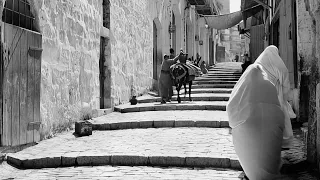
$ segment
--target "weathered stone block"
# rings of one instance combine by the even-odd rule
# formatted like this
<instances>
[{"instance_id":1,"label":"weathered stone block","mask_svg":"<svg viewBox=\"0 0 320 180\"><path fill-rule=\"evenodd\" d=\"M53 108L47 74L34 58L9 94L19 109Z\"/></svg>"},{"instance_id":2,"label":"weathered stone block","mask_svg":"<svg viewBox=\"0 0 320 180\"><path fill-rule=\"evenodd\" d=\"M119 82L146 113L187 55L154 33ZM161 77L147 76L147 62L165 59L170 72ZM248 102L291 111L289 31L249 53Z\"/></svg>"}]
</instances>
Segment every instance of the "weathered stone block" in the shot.
<instances>
[{"instance_id":1,"label":"weathered stone block","mask_svg":"<svg viewBox=\"0 0 320 180\"><path fill-rule=\"evenodd\" d=\"M151 121L140 121L139 124L140 128L152 128L153 127L153 123L155 122Z\"/></svg>"},{"instance_id":2,"label":"weathered stone block","mask_svg":"<svg viewBox=\"0 0 320 180\"><path fill-rule=\"evenodd\" d=\"M79 166L85 166L94 165L92 166L101 165L110 165L111 159L110 161L110 156L101 156L87 155L89 156L85 155L87 156L80 156L76 158L76 161Z\"/></svg>"},{"instance_id":3,"label":"weathered stone block","mask_svg":"<svg viewBox=\"0 0 320 180\"><path fill-rule=\"evenodd\" d=\"M48 168L56 168L61 166L61 157L44 157L46 158L29 159L23 161L22 166L23 168L30 169Z\"/></svg>"},{"instance_id":4,"label":"weathered stone block","mask_svg":"<svg viewBox=\"0 0 320 180\"><path fill-rule=\"evenodd\" d=\"M197 124L193 121L175 121L174 126L177 127L195 127L195 124Z\"/></svg>"},{"instance_id":5,"label":"weathered stone block","mask_svg":"<svg viewBox=\"0 0 320 180\"><path fill-rule=\"evenodd\" d=\"M158 156L151 156L150 158L149 156L149 161L151 166L179 166L177 167L185 166L186 164L186 159L183 157L174 157Z\"/></svg>"},{"instance_id":6,"label":"weathered stone block","mask_svg":"<svg viewBox=\"0 0 320 180\"><path fill-rule=\"evenodd\" d=\"M227 121L220 121L220 127L223 128L229 128L230 126L229 127L229 122Z\"/></svg>"},{"instance_id":7,"label":"weathered stone block","mask_svg":"<svg viewBox=\"0 0 320 180\"><path fill-rule=\"evenodd\" d=\"M121 109L122 114L123 113L134 112L139 112L140 110L140 108L138 107L129 107L131 108L127 108Z\"/></svg>"},{"instance_id":8,"label":"weathered stone block","mask_svg":"<svg viewBox=\"0 0 320 180\"><path fill-rule=\"evenodd\" d=\"M239 171L243 170L241 165L239 161L239 160L230 159L230 166L232 169L241 170Z\"/></svg>"},{"instance_id":9,"label":"weathered stone block","mask_svg":"<svg viewBox=\"0 0 320 180\"><path fill-rule=\"evenodd\" d=\"M114 165L118 165L135 166L144 166L148 165L148 157L140 156L136 156L120 155L113 155L115 156L111 156L111 164Z\"/></svg>"},{"instance_id":10,"label":"weathered stone block","mask_svg":"<svg viewBox=\"0 0 320 180\"><path fill-rule=\"evenodd\" d=\"M79 136L87 136L92 135L92 124L88 122L84 121L79 121L75 123L75 133Z\"/></svg>"},{"instance_id":11,"label":"weathered stone block","mask_svg":"<svg viewBox=\"0 0 320 180\"><path fill-rule=\"evenodd\" d=\"M174 127L174 121L173 120L171 121L154 121L154 128L158 128L169 127Z\"/></svg>"},{"instance_id":12,"label":"weathered stone block","mask_svg":"<svg viewBox=\"0 0 320 180\"><path fill-rule=\"evenodd\" d=\"M219 128L220 127L219 122L215 121L197 121L196 123L196 127L204 127Z\"/></svg>"},{"instance_id":13,"label":"weathered stone block","mask_svg":"<svg viewBox=\"0 0 320 180\"><path fill-rule=\"evenodd\" d=\"M20 158L12 156L7 156L7 162L12 165L16 167L20 167L21 169L23 161L23 160L20 159Z\"/></svg>"},{"instance_id":14,"label":"weathered stone block","mask_svg":"<svg viewBox=\"0 0 320 180\"><path fill-rule=\"evenodd\" d=\"M186 160L186 164L187 166L196 167L208 167L225 168L229 168L230 166L230 159L226 158L218 158L200 157L187 157Z\"/></svg>"},{"instance_id":15,"label":"weathered stone block","mask_svg":"<svg viewBox=\"0 0 320 180\"><path fill-rule=\"evenodd\" d=\"M156 109L156 107L140 107L140 112L149 111L155 111Z\"/></svg>"}]
</instances>

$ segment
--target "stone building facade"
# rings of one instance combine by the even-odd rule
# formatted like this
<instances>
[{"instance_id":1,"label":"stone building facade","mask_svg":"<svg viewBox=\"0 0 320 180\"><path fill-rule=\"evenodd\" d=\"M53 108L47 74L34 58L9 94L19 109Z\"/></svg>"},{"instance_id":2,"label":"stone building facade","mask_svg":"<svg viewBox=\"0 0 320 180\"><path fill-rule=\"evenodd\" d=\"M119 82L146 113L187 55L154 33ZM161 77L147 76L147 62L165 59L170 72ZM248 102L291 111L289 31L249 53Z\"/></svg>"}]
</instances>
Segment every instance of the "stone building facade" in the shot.
<instances>
[{"instance_id":1,"label":"stone building facade","mask_svg":"<svg viewBox=\"0 0 320 180\"><path fill-rule=\"evenodd\" d=\"M195 58L198 52L208 64L214 64L216 36L214 29L206 27L204 22L199 20L198 7L190 4L187 0L131 0L127 1L111 0L85 0L81 1L63 0L0 0L0 9L2 13L1 30L1 57L6 61L8 52L12 50L8 38L4 37L6 26L24 32L33 32L39 39L39 48L27 47L22 52L28 55L27 62L31 61L30 50L39 52L39 75L35 76L40 82L35 82L40 92L33 93L29 86L24 85L23 74L12 64L10 72L1 71L2 90L1 95L1 107L2 111L0 125L0 146L10 146L34 142L50 137L56 133L68 129L75 121L101 115L110 110L115 106L129 101L133 95L138 96L152 89L157 89L157 82L160 72L160 68L164 54L169 54L169 49L174 48L177 54L182 49ZM30 14L26 14L23 18L32 16L34 29L28 30L21 26L7 21L3 18L6 8L12 14L25 13L24 8L29 8ZM25 108L24 100L31 95L38 99L35 103L32 117L22 118L30 114ZM16 93L25 94L23 98L5 93L3 87L10 88L12 83L18 86L12 86ZM212 2L204 1L211 12L215 9ZM18 138L24 136L28 133L31 137L24 141ZM13 32L11 38L16 39ZM17 75L12 78L11 73ZM15 128L15 132L8 131ZM28 92L26 94L21 87ZM12 118L7 114L13 114ZM11 138L17 141L11 142ZM21 43L19 39L17 44Z\"/></svg>"},{"instance_id":2,"label":"stone building facade","mask_svg":"<svg viewBox=\"0 0 320 180\"><path fill-rule=\"evenodd\" d=\"M300 115L303 120L308 122L307 152L308 157L308 161L317 164L319 171L320 169L320 107L320 78L319 74L320 60L320 51L319 53L320 45L320 2L316 0L298 0L297 3L298 44L299 70L300 72L299 77L302 77L299 79L300 87Z\"/></svg>"},{"instance_id":3,"label":"stone building facade","mask_svg":"<svg viewBox=\"0 0 320 180\"><path fill-rule=\"evenodd\" d=\"M126 2L115 0L86 0L82 1L60 0L55 1L37 0L27 0L27 4L34 17L33 23L41 37L41 70L40 95L40 115L38 132L41 140L47 138L58 132L70 127L75 121L93 116L101 115L105 109L121 103L128 102L132 95L139 95L152 87L152 38L152 20L149 15L149 0L134 0ZM12 5L25 4L23 0L10 0L9 4L4 0L0 0L1 12ZM7 23L2 20L1 26L2 32L2 47L10 49L10 44L4 41L3 30ZM13 126L13 122L7 122L1 121L1 130L4 124L8 123ZM31 122L26 122L28 129ZM16 144L1 144L3 145L18 145ZM20 132L20 136L26 132Z\"/></svg>"}]
</instances>

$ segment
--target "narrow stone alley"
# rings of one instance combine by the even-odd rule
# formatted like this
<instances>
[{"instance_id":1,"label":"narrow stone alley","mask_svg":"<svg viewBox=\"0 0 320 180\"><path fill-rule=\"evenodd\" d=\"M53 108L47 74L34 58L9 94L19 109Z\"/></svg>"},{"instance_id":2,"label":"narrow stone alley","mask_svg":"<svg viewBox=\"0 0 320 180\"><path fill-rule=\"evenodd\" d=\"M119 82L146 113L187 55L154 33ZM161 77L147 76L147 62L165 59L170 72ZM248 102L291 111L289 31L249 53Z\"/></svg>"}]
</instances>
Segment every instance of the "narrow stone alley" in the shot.
<instances>
[{"instance_id":1,"label":"narrow stone alley","mask_svg":"<svg viewBox=\"0 0 320 180\"><path fill-rule=\"evenodd\" d=\"M192 88L192 102L187 101L188 95L182 98L182 103L178 104L175 97L171 103L160 105L160 99L156 93L151 92L138 98L138 105L123 104L116 107L114 112L107 115L89 120L93 125L93 132L92 136L76 137L71 131L60 134L50 139L44 140L38 144L16 153L6 153L6 160L0 166L0 178L5 179L208 179L227 180L238 179L242 172L240 164L234 150L226 110L226 104L230 96L232 89L241 75L240 63L221 63L209 69L209 73L194 80ZM282 153L285 166L284 173L291 179L299 179L317 180L316 174L304 163L305 157L303 138L299 129L295 129L295 147Z\"/></svg>"}]
</instances>

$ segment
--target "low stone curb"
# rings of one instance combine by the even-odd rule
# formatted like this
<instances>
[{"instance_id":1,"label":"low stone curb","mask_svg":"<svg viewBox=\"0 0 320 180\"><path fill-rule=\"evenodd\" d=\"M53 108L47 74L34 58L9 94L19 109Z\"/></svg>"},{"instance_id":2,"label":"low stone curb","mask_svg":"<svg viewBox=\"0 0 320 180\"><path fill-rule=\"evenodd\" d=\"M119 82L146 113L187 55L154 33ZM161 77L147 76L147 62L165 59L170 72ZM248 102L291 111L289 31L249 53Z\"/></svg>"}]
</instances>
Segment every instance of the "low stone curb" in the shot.
<instances>
[{"instance_id":1,"label":"low stone curb","mask_svg":"<svg viewBox=\"0 0 320 180\"><path fill-rule=\"evenodd\" d=\"M8 156L7 162L12 165L18 168L23 169L29 169L52 168L64 167L79 166L99 166L103 165L124 166L154 166L167 167L171 166L180 167L186 167L209 168L225 168L237 170L242 170L239 160L227 158L209 157L188 157L166 156L143 156L121 155L88 155L83 156L77 155L78 156L70 155L66 155L58 157L49 157L43 158L25 159L21 158L12 156Z\"/></svg>"},{"instance_id":2,"label":"low stone curb","mask_svg":"<svg viewBox=\"0 0 320 180\"><path fill-rule=\"evenodd\" d=\"M229 97L227 96L222 96L224 95L218 96L202 96L194 97L191 95L192 100L195 101L228 101L229 99ZM138 99L138 103L148 103L157 102L161 102L161 98L160 97L156 97L154 98L142 99ZM187 94L184 98L184 92L180 92L180 97L182 101L189 101L189 94ZM176 94L173 98L172 96L172 101L177 101L177 97Z\"/></svg>"},{"instance_id":3,"label":"low stone curb","mask_svg":"<svg viewBox=\"0 0 320 180\"><path fill-rule=\"evenodd\" d=\"M100 124L96 124L92 123L92 129L95 130L113 130L132 129L153 128L166 128L195 127L217 128L229 128L229 122L227 121L203 121L177 120L179 121L173 120L165 120L161 121L145 121L127 122L107 123Z\"/></svg>"},{"instance_id":4,"label":"low stone curb","mask_svg":"<svg viewBox=\"0 0 320 180\"><path fill-rule=\"evenodd\" d=\"M165 104L167 105L149 106L136 106L121 108L123 107L114 107L114 111L120 112L123 113L135 112L152 111L163 111L182 110L217 110L226 111L226 105L213 105L215 104L210 105L206 105L190 104L178 104L180 105L174 104Z\"/></svg>"}]
</instances>

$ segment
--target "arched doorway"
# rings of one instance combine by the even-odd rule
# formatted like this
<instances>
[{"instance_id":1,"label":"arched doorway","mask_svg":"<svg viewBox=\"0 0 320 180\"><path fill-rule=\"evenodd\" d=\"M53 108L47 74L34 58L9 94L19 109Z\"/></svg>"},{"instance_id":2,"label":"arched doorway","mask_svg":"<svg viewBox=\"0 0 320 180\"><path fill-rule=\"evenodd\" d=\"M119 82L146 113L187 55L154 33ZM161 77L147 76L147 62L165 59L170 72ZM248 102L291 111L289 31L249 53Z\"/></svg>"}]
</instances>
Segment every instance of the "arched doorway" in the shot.
<instances>
[{"instance_id":1,"label":"arched doorway","mask_svg":"<svg viewBox=\"0 0 320 180\"><path fill-rule=\"evenodd\" d=\"M1 116L2 121L0 124L0 134L1 146L12 146L30 143L40 141L40 95L41 71L42 37L36 24L36 20L31 10L31 4L25 0L6 0L2 15L3 27L1 27L1 32L4 36L1 45L1 58L3 58L1 62L1 106L2 112Z\"/></svg>"}]
</instances>

